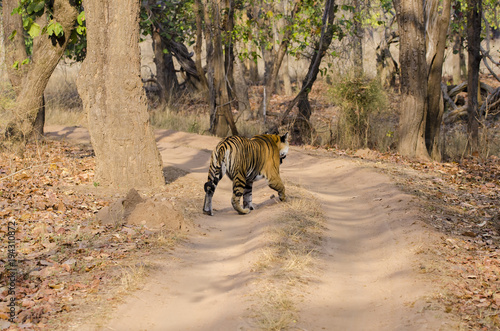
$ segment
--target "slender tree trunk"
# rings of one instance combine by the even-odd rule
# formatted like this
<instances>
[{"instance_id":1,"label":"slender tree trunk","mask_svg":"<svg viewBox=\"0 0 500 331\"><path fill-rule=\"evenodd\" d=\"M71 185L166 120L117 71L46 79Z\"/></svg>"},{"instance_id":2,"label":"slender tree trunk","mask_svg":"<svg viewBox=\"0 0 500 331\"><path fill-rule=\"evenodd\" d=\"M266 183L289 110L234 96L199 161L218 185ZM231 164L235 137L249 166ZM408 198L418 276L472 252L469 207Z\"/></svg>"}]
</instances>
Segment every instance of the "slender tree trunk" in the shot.
<instances>
[{"instance_id":1,"label":"slender tree trunk","mask_svg":"<svg viewBox=\"0 0 500 331\"><path fill-rule=\"evenodd\" d=\"M19 64L24 60L28 58L25 45L22 20L21 15L16 15L18 14L11 15L13 9L19 6L19 0L4 0L2 9L3 13L4 38L5 54L5 62L8 76L16 95L18 94L21 88L23 79L27 71L27 66ZM17 69L13 66L16 61L19 65ZM12 39L10 37L15 30L15 34Z\"/></svg>"},{"instance_id":2,"label":"slender tree trunk","mask_svg":"<svg viewBox=\"0 0 500 331\"><path fill-rule=\"evenodd\" d=\"M120 189L157 187L164 184L161 158L156 145L153 131L150 126L146 97L140 77L139 20L140 1L136 0L84 0L83 4L86 12L87 36L87 56L83 63L77 82L78 89L88 116L88 126L96 158L95 182L101 185Z\"/></svg>"},{"instance_id":3,"label":"slender tree trunk","mask_svg":"<svg viewBox=\"0 0 500 331\"><path fill-rule=\"evenodd\" d=\"M480 40L481 26L482 4L482 0L468 0L467 23L468 53L468 96L467 100L468 118L468 126L467 130L468 134L468 152L472 155L478 151L479 146L478 135L479 120L478 103L479 69L481 59L480 52Z\"/></svg>"},{"instance_id":4,"label":"slender tree trunk","mask_svg":"<svg viewBox=\"0 0 500 331\"><path fill-rule=\"evenodd\" d=\"M458 31L454 33L453 53L451 56L451 60L453 64L453 83L457 85L463 81L466 76L466 71L467 69L465 63L465 57L463 47L463 39Z\"/></svg>"},{"instance_id":5,"label":"slender tree trunk","mask_svg":"<svg viewBox=\"0 0 500 331\"><path fill-rule=\"evenodd\" d=\"M223 24L224 28L224 32L222 36L222 43L224 47L224 58L225 74L227 78L225 81L228 86L228 90L229 100L232 100L234 96L233 90L235 85L234 80L234 47L232 34L234 27L234 0L224 0L224 6L226 9L224 12L224 20Z\"/></svg>"},{"instance_id":6,"label":"slender tree trunk","mask_svg":"<svg viewBox=\"0 0 500 331\"><path fill-rule=\"evenodd\" d=\"M288 96L292 95L292 90L289 69L289 56L287 52L284 58L284 62L281 67L281 80L283 81L284 95ZM281 3L281 9L285 16L287 16L289 11L288 4L288 0L282 0ZM281 18L279 22L280 29L283 30L286 28L287 24L285 18Z\"/></svg>"},{"instance_id":7,"label":"slender tree trunk","mask_svg":"<svg viewBox=\"0 0 500 331\"><path fill-rule=\"evenodd\" d=\"M361 19L361 13L362 9L361 7L362 1L360 0L354 0L353 5L354 3L354 27L355 33L353 43L353 56L354 72L356 76L362 76L364 71L363 68L363 46L362 48L363 40L363 31Z\"/></svg>"},{"instance_id":8,"label":"slender tree trunk","mask_svg":"<svg viewBox=\"0 0 500 331\"><path fill-rule=\"evenodd\" d=\"M226 83L226 76L224 64L224 57L222 47L222 40L220 28L221 24L220 12L221 8L221 0L211 0L207 2L205 14L205 22L211 22L206 24L208 31L206 32L207 56L209 60L207 64L208 70L209 102L211 109L211 123L210 132L220 137L225 137L230 127L233 135L238 135L232 114L227 84Z\"/></svg>"},{"instance_id":9,"label":"slender tree trunk","mask_svg":"<svg viewBox=\"0 0 500 331\"><path fill-rule=\"evenodd\" d=\"M401 90L402 97L399 127L399 135L398 150L403 155L428 160L429 158L425 143L425 129L427 109L426 95L427 93L427 72L425 40L424 13L423 4L420 0L394 0L400 33L400 44Z\"/></svg>"},{"instance_id":10,"label":"slender tree trunk","mask_svg":"<svg viewBox=\"0 0 500 331\"><path fill-rule=\"evenodd\" d=\"M23 143L28 139L43 133L43 126L44 114L38 115L40 111L44 111L44 99L43 94L49 79L65 50L78 13L68 0L55 0L53 6L53 17L63 28L64 37L54 40L45 34L35 37L33 41L33 54L29 64L21 66L21 62L26 58L18 58L18 56L24 57L26 53L20 39L16 39L23 36L23 31L16 22L11 27L10 23L21 18L18 14L7 17L16 5L4 0L4 23L10 24L4 26L4 32L7 37L16 29L16 38L10 43L6 37L7 62L18 61L21 70L15 73L9 68L9 75L16 94L16 101L13 109L15 120L7 124L6 134L11 140ZM37 21L42 28L48 23L44 14ZM9 54L12 49L15 54ZM5 11L10 11L7 15ZM37 126L35 132L35 122Z\"/></svg>"},{"instance_id":11,"label":"slender tree trunk","mask_svg":"<svg viewBox=\"0 0 500 331\"><path fill-rule=\"evenodd\" d=\"M270 74L267 79L265 89L265 93L263 96L259 110L259 117L264 118L264 110L267 110L269 107L269 102L276 89L276 82L280 68L287 51L293 31L292 26L289 26L285 31L279 48L277 53L276 58L272 63L272 69ZM294 6L294 8L291 14L291 20L293 21L295 15L299 12L303 2L303 0L297 0Z\"/></svg>"},{"instance_id":12,"label":"slender tree trunk","mask_svg":"<svg viewBox=\"0 0 500 331\"><path fill-rule=\"evenodd\" d=\"M259 72L258 68L257 59L253 57L253 54L257 54L257 47L252 39L251 41L250 39L249 44L250 53L252 54L248 61L249 65L248 67L249 73L249 78L250 82L252 85L256 85L259 81Z\"/></svg>"},{"instance_id":13,"label":"slender tree trunk","mask_svg":"<svg viewBox=\"0 0 500 331\"><path fill-rule=\"evenodd\" d=\"M395 39L394 34L395 33L391 33L391 28L395 20L395 17L393 17L389 24L385 25L383 34L380 43L376 49L377 75L383 87L395 86L396 77L398 70L397 64L392 55L390 51L390 46L391 42Z\"/></svg>"},{"instance_id":14,"label":"slender tree trunk","mask_svg":"<svg viewBox=\"0 0 500 331\"><path fill-rule=\"evenodd\" d=\"M154 30L152 35L154 55L154 60L156 67L156 74L157 80L161 88L160 97L160 105L164 106L169 102L172 96L176 96L180 88L173 62L172 55L163 51L166 47L158 31Z\"/></svg>"},{"instance_id":15,"label":"slender tree trunk","mask_svg":"<svg viewBox=\"0 0 500 331\"><path fill-rule=\"evenodd\" d=\"M264 61L264 79L263 83L266 85L268 81L271 74L273 64L274 54L274 46L272 30L271 26L273 23L268 19L267 13L272 10L271 3L266 0L258 0L260 11L258 17L260 48L262 56L262 60ZM263 41L270 41L266 42Z\"/></svg>"},{"instance_id":16,"label":"slender tree trunk","mask_svg":"<svg viewBox=\"0 0 500 331\"><path fill-rule=\"evenodd\" d=\"M202 45L203 41L202 37L203 25L202 27L203 19L203 10L201 4L201 0L194 0L194 9L196 20L196 40L194 48L196 58L195 59L195 63L201 83L205 89L208 88L208 84L202 64Z\"/></svg>"},{"instance_id":17,"label":"slender tree trunk","mask_svg":"<svg viewBox=\"0 0 500 331\"><path fill-rule=\"evenodd\" d=\"M292 141L295 143L303 143L305 138L309 140L311 129L309 123L311 112L311 107L308 98L310 92L319 72L321 61L329 47L333 38L334 31L334 27L333 23L335 18L335 0L327 0L325 3L325 9L322 20L321 38L315 47L314 53L310 63L308 71L303 81L302 88L295 98L289 103L286 110L279 121L284 125L287 121L288 115L296 104L299 107L299 112L295 119L292 130Z\"/></svg>"},{"instance_id":18,"label":"slender tree trunk","mask_svg":"<svg viewBox=\"0 0 500 331\"><path fill-rule=\"evenodd\" d=\"M442 157L441 148L441 141L440 137L444 106L443 96L441 92L442 71L448 26L449 26L451 7L451 0L446 0L442 1L436 0L430 0L426 2L426 10L427 62L429 69L427 96L427 103L428 111L426 127L426 143L429 154L433 160L440 162ZM439 9L442 5L442 10Z\"/></svg>"}]
</instances>

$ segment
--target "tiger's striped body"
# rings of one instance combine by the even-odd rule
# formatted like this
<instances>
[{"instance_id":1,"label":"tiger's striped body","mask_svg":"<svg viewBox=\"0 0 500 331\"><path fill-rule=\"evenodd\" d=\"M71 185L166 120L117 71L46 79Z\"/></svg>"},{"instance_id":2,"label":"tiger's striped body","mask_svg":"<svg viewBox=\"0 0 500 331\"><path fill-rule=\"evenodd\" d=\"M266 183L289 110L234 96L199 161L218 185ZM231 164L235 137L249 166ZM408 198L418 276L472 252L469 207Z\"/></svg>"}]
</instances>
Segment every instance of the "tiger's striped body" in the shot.
<instances>
[{"instance_id":1,"label":"tiger's striped body","mask_svg":"<svg viewBox=\"0 0 500 331\"><path fill-rule=\"evenodd\" d=\"M241 214L247 214L254 208L252 204L252 188L253 182L262 178L266 178L270 187L278 192L281 201L285 201L285 189L279 174L279 167L281 162L286 156L289 146L287 138L288 138L288 133L283 136L275 135L259 135L250 139L242 137L234 136L225 138L220 142L212 153L208 176L208 180L205 184L204 188L206 192L204 206L203 210L205 214L213 215L212 208L212 199L216 186L226 173L233 182L233 187L232 204L233 208ZM240 204L240 199L243 195L243 209Z\"/></svg>"}]
</instances>

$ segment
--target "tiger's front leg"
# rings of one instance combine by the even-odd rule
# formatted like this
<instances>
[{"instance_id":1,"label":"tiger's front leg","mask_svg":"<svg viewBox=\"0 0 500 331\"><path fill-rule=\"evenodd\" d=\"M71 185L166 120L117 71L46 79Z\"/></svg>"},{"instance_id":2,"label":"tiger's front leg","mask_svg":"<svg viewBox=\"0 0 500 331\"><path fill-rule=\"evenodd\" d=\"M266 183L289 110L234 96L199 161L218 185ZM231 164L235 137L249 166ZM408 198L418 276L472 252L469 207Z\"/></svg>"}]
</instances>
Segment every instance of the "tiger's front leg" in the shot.
<instances>
[{"instance_id":1,"label":"tiger's front leg","mask_svg":"<svg viewBox=\"0 0 500 331\"><path fill-rule=\"evenodd\" d=\"M243 196L243 208L253 210L255 209L252 202L252 189L253 181L247 179L246 185L244 189Z\"/></svg>"},{"instance_id":2,"label":"tiger's front leg","mask_svg":"<svg viewBox=\"0 0 500 331\"><path fill-rule=\"evenodd\" d=\"M271 177L268 182L269 182L269 187L278 192L280 200L282 201L286 201L285 189L284 184L283 184L281 179L278 173L278 175Z\"/></svg>"}]
</instances>

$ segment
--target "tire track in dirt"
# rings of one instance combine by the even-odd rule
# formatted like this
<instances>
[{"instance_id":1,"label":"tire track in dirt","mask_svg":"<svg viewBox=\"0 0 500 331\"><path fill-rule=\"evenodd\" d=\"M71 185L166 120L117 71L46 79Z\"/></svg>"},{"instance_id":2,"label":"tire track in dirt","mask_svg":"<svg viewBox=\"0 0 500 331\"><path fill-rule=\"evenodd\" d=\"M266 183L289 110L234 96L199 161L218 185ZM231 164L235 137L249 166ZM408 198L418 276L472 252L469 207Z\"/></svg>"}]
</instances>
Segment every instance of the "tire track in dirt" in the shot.
<instances>
[{"instance_id":1,"label":"tire track in dirt","mask_svg":"<svg viewBox=\"0 0 500 331\"><path fill-rule=\"evenodd\" d=\"M443 313L429 310L424 297L433 294L436 288L418 272L418 251L434 238L431 231L424 228L418 218L418 212L410 196L404 194L391 183L387 176L359 166L352 161L322 156L308 155L304 150L292 148L282 167L283 176L313 193L322 204L326 220L324 239L317 263L318 269L306 289L302 301L298 303L298 321L292 329L305 330L442 330L455 329L453 322L447 320ZM250 270L264 244L265 228L271 224L277 209L272 207L275 202L268 197L274 193L264 181L256 182L254 197L258 209L245 216L237 215L230 205L231 183L226 179L219 184L214 197L215 217L201 216L194 222L199 225L200 234L191 236L189 241L158 262L160 270L153 272L142 290L135 292L112 313L111 320L103 329L120 330L256 330L249 315L253 282L258 276ZM218 142L217 138L160 130L157 134L159 148L166 167L170 166L190 171L186 178L200 182L200 191L206 178L210 153Z\"/></svg>"}]
</instances>

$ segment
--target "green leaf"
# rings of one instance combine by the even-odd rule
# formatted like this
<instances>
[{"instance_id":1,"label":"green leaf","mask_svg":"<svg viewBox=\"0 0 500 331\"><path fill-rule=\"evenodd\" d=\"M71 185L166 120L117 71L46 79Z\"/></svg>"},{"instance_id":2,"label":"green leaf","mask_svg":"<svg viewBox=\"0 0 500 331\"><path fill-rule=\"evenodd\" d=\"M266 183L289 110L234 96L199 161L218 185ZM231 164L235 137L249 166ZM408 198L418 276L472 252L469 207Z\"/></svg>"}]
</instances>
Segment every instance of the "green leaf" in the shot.
<instances>
[{"instance_id":1,"label":"green leaf","mask_svg":"<svg viewBox=\"0 0 500 331\"><path fill-rule=\"evenodd\" d=\"M30 61L29 58L27 58L23 60L21 64L24 65L29 64Z\"/></svg>"},{"instance_id":2,"label":"green leaf","mask_svg":"<svg viewBox=\"0 0 500 331\"><path fill-rule=\"evenodd\" d=\"M56 22L55 24L54 22L54 32L56 35L57 36L62 36L64 32L63 29L62 25L61 24Z\"/></svg>"},{"instance_id":3,"label":"green leaf","mask_svg":"<svg viewBox=\"0 0 500 331\"><path fill-rule=\"evenodd\" d=\"M46 31L49 36L56 35L54 36L58 37L62 36L64 32L61 24L52 20L53 21L50 21L47 27Z\"/></svg>"},{"instance_id":4,"label":"green leaf","mask_svg":"<svg viewBox=\"0 0 500 331\"><path fill-rule=\"evenodd\" d=\"M26 10L27 10L27 13L31 15L31 14L36 13L44 9L45 5L45 1L38 1L34 2L31 2L28 6Z\"/></svg>"},{"instance_id":5,"label":"green leaf","mask_svg":"<svg viewBox=\"0 0 500 331\"><path fill-rule=\"evenodd\" d=\"M34 38L40 35L41 30L40 26L36 23L34 23L29 27L28 34L33 38Z\"/></svg>"},{"instance_id":6,"label":"green leaf","mask_svg":"<svg viewBox=\"0 0 500 331\"><path fill-rule=\"evenodd\" d=\"M19 61L15 61L13 65L12 66L13 69L18 70L19 68Z\"/></svg>"},{"instance_id":7,"label":"green leaf","mask_svg":"<svg viewBox=\"0 0 500 331\"><path fill-rule=\"evenodd\" d=\"M86 27L82 26L79 26L76 28L76 32L80 35L81 35L85 34L86 30Z\"/></svg>"},{"instance_id":8,"label":"green leaf","mask_svg":"<svg viewBox=\"0 0 500 331\"><path fill-rule=\"evenodd\" d=\"M77 17L77 21L79 25L82 25L83 21L85 21L85 13L83 10Z\"/></svg>"},{"instance_id":9,"label":"green leaf","mask_svg":"<svg viewBox=\"0 0 500 331\"><path fill-rule=\"evenodd\" d=\"M14 30L8 38L8 39L12 41L15 37L17 33L17 30Z\"/></svg>"}]
</instances>

